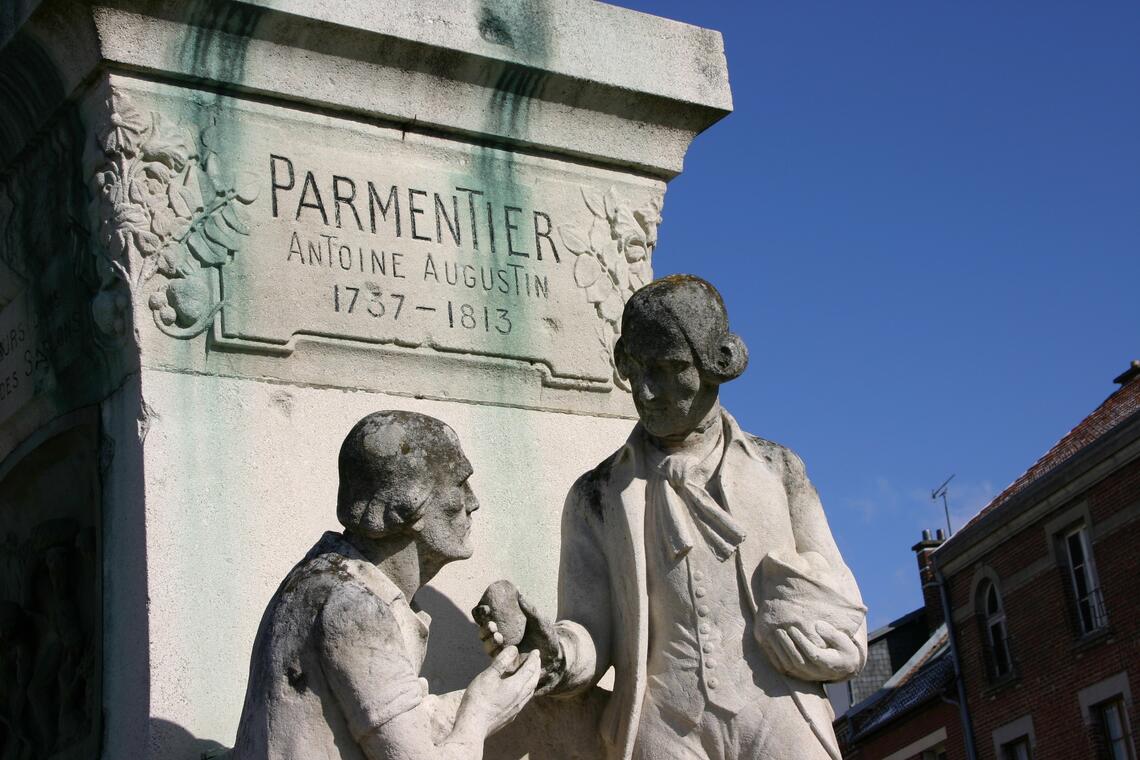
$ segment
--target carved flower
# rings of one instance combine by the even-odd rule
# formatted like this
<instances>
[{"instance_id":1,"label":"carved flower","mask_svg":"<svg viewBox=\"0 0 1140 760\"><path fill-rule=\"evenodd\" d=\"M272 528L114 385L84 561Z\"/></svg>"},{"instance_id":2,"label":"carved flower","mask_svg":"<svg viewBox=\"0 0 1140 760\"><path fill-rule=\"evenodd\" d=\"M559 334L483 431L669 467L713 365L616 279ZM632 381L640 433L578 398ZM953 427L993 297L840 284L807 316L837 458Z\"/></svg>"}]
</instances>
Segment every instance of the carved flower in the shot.
<instances>
[{"instance_id":1,"label":"carved flower","mask_svg":"<svg viewBox=\"0 0 1140 760\"><path fill-rule=\"evenodd\" d=\"M166 118L159 114L155 114L150 132L142 147L142 156L147 161L160 163L176 172L180 172L191 158L197 155L195 142L186 130L171 124Z\"/></svg>"},{"instance_id":2,"label":"carved flower","mask_svg":"<svg viewBox=\"0 0 1140 760\"><path fill-rule=\"evenodd\" d=\"M109 124L100 134L100 146L107 155L120 154L132 157L138 152L138 146L142 133L147 127L146 121L127 99L115 91L107 102L110 111Z\"/></svg>"},{"instance_id":3,"label":"carved flower","mask_svg":"<svg viewBox=\"0 0 1140 760\"><path fill-rule=\"evenodd\" d=\"M122 187L116 172L112 170L105 170L98 173L95 178L95 182L97 193L100 199L108 204L112 208L120 204L124 201Z\"/></svg>"},{"instance_id":4,"label":"carved flower","mask_svg":"<svg viewBox=\"0 0 1140 760\"><path fill-rule=\"evenodd\" d=\"M103 243L112 259L117 259L130 256L132 251L137 251L145 257L157 250L161 240L149 230L149 220L143 208L130 203L123 203L113 207L110 219L104 221L102 228Z\"/></svg>"},{"instance_id":5,"label":"carved flower","mask_svg":"<svg viewBox=\"0 0 1140 760\"><path fill-rule=\"evenodd\" d=\"M167 190L171 180L171 169L164 164L159 162L150 162L142 164L131 179L129 190L129 197L132 202L141 204L152 210L167 206L168 202Z\"/></svg>"},{"instance_id":6,"label":"carved flower","mask_svg":"<svg viewBox=\"0 0 1140 760\"><path fill-rule=\"evenodd\" d=\"M190 215L189 204L175 188L179 184L168 166L162 162L153 161L142 165L131 181L129 195L131 200L147 208L149 212L152 232L162 238L179 237L185 234L190 226ZM176 199L183 214L178 214L172 206L172 199Z\"/></svg>"}]
</instances>

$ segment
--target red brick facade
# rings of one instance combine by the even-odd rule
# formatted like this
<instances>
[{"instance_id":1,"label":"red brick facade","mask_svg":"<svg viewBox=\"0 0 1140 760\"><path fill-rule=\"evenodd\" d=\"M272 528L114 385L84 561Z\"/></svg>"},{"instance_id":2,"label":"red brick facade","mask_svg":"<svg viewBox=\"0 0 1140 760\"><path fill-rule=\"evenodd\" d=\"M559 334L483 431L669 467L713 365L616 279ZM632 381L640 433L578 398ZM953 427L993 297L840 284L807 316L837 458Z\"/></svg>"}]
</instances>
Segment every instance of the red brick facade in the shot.
<instances>
[{"instance_id":1,"label":"red brick facade","mask_svg":"<svg viewBox=\"0 0 1140 760\"><path fill-rule=\"evenodd\" d=\"M1123 386L948 541L933 550L928 536L916 547L926 603L931 622L942 618L939 575L950 600L946 611L967 710L958 710L959 683L955 680L939 697L903 712L843 745L846 760L925 760L935 755L899 752L945 727L945 757L985 760L1126 758L1136 760L1140 713L1134 697L1140 697L1140 550L1135 539L1140 532L1140 362L1136 364L1116 381ZM857 709L837 721L837 731L859 723ZM1021 741L1029 754L1014 752L1011 745Z\"/></svg>"},{"instance_id":2,"label":"red brick facade","mask_svg":"<svg viewBox=\"0 0 1140 760\"><path fill-rule=\"evenodd\" d=\"M964 757L962 733L957 707L941 699L935 699L892 724L889 728L866 737L856 747L850 748L844 753L845 760L882 760L917 744L921 744L923 739L935 735L941 730L946 731L946 738L940 742L946 751L948 759ZM900 756L897 760L921 760L924 749Z\"/></svg>"},{"instance_id":3,"label":"red brick facade","mask_svg":"<svg viewBox=\"0 0 1140 760\"><path fill-rule=\"evenodd\" d=\"M1140 457L1013 534L947 578L955 622L960 665L963 674L979 760L999 759L992 737L997 729L1027 715L1032 717L1034 758L1097 758L1096 729L1085 722L1078 696L1081 690L1123 673L1133 695L1140 695L1140 557L1135 538L1140 522ZM1065 550L1049 546L1058 539L1050 528L1064 529L1075 523L1063 519L1061 525L1049 525L1051 519L1084 502L1088 506L1094 563L1104 599L1107 627L1082 636L1075 610ZM1014 672L1007 679L990 679L986 666L987 652L973 594L979 572L992 571L1002 595ZM1140 727L1140 713L1135 702L1126 705L1131 728Z\"/></svg>"}]
</instances>

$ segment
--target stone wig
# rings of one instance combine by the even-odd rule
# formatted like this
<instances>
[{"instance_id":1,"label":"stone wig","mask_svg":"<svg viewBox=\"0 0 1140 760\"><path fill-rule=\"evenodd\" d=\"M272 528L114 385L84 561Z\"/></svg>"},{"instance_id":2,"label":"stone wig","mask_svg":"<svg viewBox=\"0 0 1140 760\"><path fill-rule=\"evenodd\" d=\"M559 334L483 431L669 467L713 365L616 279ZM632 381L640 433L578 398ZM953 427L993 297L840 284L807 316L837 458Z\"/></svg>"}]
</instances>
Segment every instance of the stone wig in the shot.
<instances>
[{"instance_id":1,"label":"stone wig","mask_svg":"<svg viewBox=\"0 0 1140 760\"><path fill-rule=\"evenodd\" d=\"M370 414L356 423L343 442L338 458L339 482L337 518L346 528L369 538L378 538L398 532L421 518L437 489L466 479L472 471L453 430L438 419L413 412L386 410Z\"/></svg>"},{"instance_id":2,"label":"stone wig","mask_svg":"<svg viewBox=\"0 0 1140 760\"><path fill-rule=\"evenodd\" d=\"M622 375L628 377L629 361L624 342L633 325L651 326L668 320L677 326L687 341L699 370L706 379L719 385L739 377L748 365L748 349L740 338L729 331L727 312L720 294L712 284L694 275L678 274L653 281L634 293L626 303L622 316L621 332L623 337L619 338L614 349L616 367Z\"/></svg>"}]
</instances>

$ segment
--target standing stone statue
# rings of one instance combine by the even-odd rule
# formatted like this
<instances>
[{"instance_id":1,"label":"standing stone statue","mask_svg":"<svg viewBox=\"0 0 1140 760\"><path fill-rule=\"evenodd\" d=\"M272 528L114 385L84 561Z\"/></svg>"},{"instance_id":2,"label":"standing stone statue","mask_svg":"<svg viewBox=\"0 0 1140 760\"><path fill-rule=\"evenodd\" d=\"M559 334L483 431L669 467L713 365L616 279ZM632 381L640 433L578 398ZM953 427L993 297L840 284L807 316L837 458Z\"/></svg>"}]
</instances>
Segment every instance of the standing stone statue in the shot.
<instances>
[{"instance_id":1,"label":"standing stone statue","mask_svg":"<svg viewBox=\"0 0 1140 760\"><path fill-rule=\"evenodd\" d=\"M541 652L544 663L539 694L572 695L594 685L612 665L615 671L614 689L599 726L610 759L823 760L840 758L822 683L848 678L861 670L866 658L865 609L853 577L842 560L801 459L785 447L745 433L718 402L718 386L741 375L749 359L745 345L729 329L723 301L711 284L693 276L673 276L651 283L632 296L625 308L615 359L620 372L630 381L640 420L624 446L573 485L563 512L557 624L543 618L530 604L497 582L474 612L489 652L515 643Z\"/></svg>"},{"instance_id":2,"label":"standing stone statue","mask_svg":"<svg viewBox=\"0 0 1140 760\"><path fill-rule=\"evenodd\" d=\"M349 433L340 449L337 515L346 530L326 533L282 582L263 616L252 653L249 682L232 760L479 760L486 736L510 722L533 694L541 670L536 652L520 660L513 647L502 648L488 669L475 677L465 692L439 697L427 694L427 682L418 676L427 644L429 617L410 606L413 595L447 563L470 557L471 514L479 505L467 481L473 471L453 431L437 419L409 412L383 411L364 417Z\"/></svg>"}]
</instances>

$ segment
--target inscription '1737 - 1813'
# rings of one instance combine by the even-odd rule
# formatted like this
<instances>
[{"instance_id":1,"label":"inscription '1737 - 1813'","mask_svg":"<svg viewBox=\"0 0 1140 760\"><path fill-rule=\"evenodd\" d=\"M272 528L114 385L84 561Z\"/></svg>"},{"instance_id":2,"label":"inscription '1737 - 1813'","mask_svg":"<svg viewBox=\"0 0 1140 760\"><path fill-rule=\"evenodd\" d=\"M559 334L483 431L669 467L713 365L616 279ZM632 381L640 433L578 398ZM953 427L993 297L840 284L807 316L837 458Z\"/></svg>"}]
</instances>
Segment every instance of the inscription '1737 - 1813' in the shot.
<instances>
[{"instance_id":1,"label":"inscription '1737 - 1813'","mask_svg":"<svg viewBox=\"0 0 1140 760\"><path fill-rule=\"evenodd\" d=\"M284 262L291 266L311 267L389 280L389 287L379 287L375 279L357 281L344 279L330 283L327 303L335 314L357 315L397 322L411 314L436 315L448 329L509 335L515 324L508 299L550 299L551 278L531 262L559 265L562 259L549 212L491 199L491 194L475 187L455 186L445 192L308 169L287 155L269 154L271 216L276 220L294 222ZM478 291L478 298L426 297L422 288L398 289L410 278L428 285L432 293L442 289ZM361 236L378 236L388 243L400 241L411 246L439 246L414 257ZM469 251L470 259L455 258L449 251ZM336 231L312 232L314 227Z\"/></svg>"}]
</instances>

